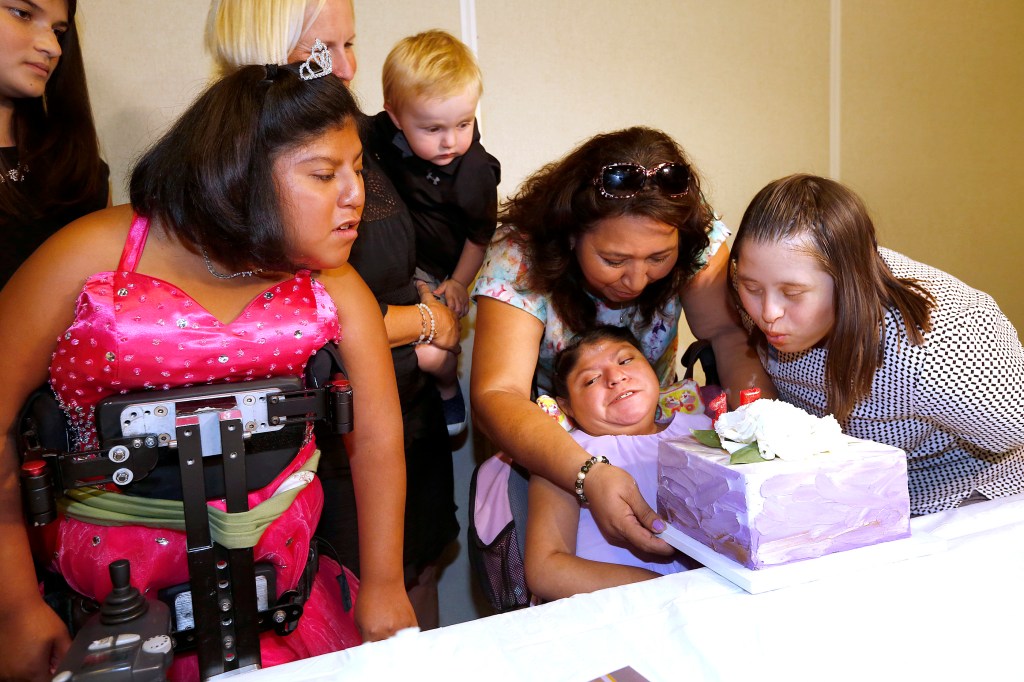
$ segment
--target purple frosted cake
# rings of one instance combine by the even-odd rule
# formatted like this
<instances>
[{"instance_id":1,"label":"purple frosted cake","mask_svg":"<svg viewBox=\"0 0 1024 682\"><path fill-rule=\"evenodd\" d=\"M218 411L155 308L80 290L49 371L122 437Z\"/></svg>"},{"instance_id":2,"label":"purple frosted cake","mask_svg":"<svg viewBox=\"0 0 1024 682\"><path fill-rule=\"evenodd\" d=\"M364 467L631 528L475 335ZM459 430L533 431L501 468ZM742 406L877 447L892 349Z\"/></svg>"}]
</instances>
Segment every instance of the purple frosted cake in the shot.
<instances>
[{"instance_id":1,"label":"purple frosted cake","mask_svg":"<svg viewBox=\"0 0 1024 682\"><path fill-rule=\"evenodd\" d=\"M730 464L730 455L724 450L703 445L693 438L662 442L659 453L658 512L666 521L684 533L720 553L751 569L783 564L910 536L906 456L902 450L873 442L853 440L842 452L826 453L794 461L775 459L745 464Z\"/></svg>"}]
</instances>

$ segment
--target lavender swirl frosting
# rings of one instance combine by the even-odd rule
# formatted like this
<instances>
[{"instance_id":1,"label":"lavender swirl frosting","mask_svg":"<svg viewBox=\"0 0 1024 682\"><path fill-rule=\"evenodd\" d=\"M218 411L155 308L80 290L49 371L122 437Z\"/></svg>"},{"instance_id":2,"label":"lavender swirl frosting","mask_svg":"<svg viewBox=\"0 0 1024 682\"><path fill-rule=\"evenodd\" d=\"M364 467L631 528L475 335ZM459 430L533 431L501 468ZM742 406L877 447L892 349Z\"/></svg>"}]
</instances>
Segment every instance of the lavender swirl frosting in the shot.
<instances>
[{"instance_id":1,"label":"lavender swirl frosting","mask_svg":"<svg viewBox=\"0 0 1024 682\"><path fill-rule=\"evenodd\" d=\"M853 439L844 452L821 455L798 461L775 460L749 464L729 465L726 452L705 446L690 438L663 442L659 452L658 513L680 531L752 570L797 561L910 536L906 456L902 450L877 443Z\"/></svg>"}]
</instances>

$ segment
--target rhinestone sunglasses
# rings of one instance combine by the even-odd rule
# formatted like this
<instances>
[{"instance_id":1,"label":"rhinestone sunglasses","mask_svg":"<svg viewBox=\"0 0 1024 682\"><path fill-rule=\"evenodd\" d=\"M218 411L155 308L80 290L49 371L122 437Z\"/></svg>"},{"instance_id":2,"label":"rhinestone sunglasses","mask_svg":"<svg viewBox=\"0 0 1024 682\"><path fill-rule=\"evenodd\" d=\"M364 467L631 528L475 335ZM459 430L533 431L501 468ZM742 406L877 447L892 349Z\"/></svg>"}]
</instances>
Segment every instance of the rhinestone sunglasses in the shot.
<instances>
[{"instance_id":1,"label":"rhinestone sunglasses","mask_svg":"<svg viewBox=\"0 0 1024 682\"><path fill-rule=\"evenodd\" d=\"M637 163L622 162L605 165L593 182L603 197L613 199L625 199L633 197L645 187L648 180L652 180L657 187L669 197L678 197L687 194L691 174L688 165L674 162L662 163L649 169Z\"/></svg>"}]
</instances>

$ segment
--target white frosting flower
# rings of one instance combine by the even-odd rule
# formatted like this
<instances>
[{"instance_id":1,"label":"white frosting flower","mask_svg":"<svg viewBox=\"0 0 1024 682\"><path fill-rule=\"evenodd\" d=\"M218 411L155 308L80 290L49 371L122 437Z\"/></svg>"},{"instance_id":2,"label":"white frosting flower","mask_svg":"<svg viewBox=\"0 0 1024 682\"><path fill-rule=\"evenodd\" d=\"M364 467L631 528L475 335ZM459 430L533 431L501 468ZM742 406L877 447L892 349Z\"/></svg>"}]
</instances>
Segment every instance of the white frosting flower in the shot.
<instances>
[{"instance_id":1,"label":"white frosting flower","mask_svg":"<svg viewBox=\"0 0 1024 682\"><path fill-rule=\"evenodd\" d=\"M839 424L832 415L818 418L791 404L776 400L760 399L719 417L714 427L727 450L733 452L737 447L730 448L731 443L749 444L756 442L762 459L800 460L827 452L836 452L846 447L848 441L841 431Z\"/></svg>"},{"instance_id":2,"label":"white frosting flower","mask_svg":"<svg viewBox=\"0 0 1024 682\"><path fill-rule=\"evenodd\" d=\"M757 420L748 416L746 405L735 411L722 414L715 423L715 430L723 441L730 441L748 444L754 442L757 425ZM751 404L763 401L758 400Z\"/></svg>"}]
</instances>

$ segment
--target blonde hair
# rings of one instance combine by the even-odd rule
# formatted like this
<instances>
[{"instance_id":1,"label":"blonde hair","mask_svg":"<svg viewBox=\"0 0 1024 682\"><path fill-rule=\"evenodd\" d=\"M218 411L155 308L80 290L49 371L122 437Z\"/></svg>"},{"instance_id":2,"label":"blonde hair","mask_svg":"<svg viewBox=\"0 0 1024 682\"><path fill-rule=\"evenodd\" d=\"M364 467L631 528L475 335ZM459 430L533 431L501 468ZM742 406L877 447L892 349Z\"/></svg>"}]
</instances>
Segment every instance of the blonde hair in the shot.
<instances>
[{"instance_id":1,"label":"blonde hair","mask_svg":"<svg viewBox=\"0 0 1024 682\"><path fill-rule=\"evenodd\" d=\"M447 32L439 30L430 30L403 39L397 43L388 55L383 66L382 81L385 105L392 107L400 106L403 102L418 97L447 97L459 94L468 86L476 86L478 98L483 93L482 74L474 56L467 46Z\"/></svg>"},{"instance_id":2,"label":"blonde hair","mask_svg":"<svg viewBox=\"0 0 1024 682\"><path fill-rule=\"evenodd\" d=\"M206 46L213 56L220 75L225 75L244 65L253 64L286 64L290 53L295 49L303 33L318 17L327 0L212 0L206 27Z\"/></svg>"}]
</instances>

